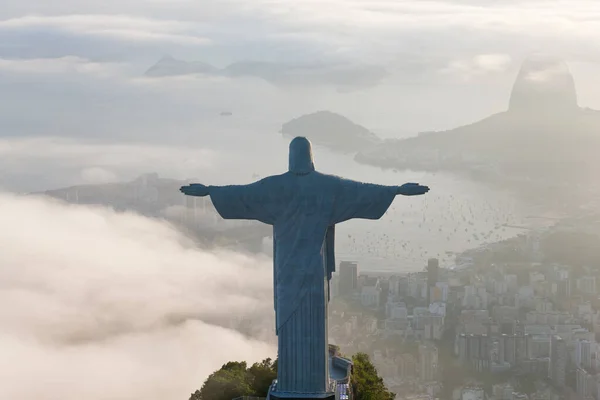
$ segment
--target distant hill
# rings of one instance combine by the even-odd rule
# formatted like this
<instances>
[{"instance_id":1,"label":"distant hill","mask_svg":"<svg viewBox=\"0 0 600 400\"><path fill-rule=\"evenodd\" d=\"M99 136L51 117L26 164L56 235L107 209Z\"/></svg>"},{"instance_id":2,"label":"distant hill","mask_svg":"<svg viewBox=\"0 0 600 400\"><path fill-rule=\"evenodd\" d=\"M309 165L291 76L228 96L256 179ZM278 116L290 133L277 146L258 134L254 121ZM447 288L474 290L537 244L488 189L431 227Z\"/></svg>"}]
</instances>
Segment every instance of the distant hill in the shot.
<instances>
[{"instance_id":1,"label":"distant hill","mask_svg":"<svg viewBox=\"0 0 600 400\"><path fill-rule=\"evenodd\" d=\"M184 201L179 189L184 183L183 181L161 178L155 173L145 174L130 182L121 182L98 184L87 184L55 189L31 194L36 195L44 195L65 201L69 203L87 205L99 205L115 209L117 211L130 211L150 217L162 217L164 209L176 205L182 205Z\"/></svg>"},{"instance_id":2,"label":"distant hill","mask_svg":"<svg viewBox=\"0 0 600 400\"><path fill-rule=\"evenodd\" d=\"M99 205L119 211L134 212L152 218L157 218L166 220L194 239L199 244L210 246L217 244L238 243L247 244L250 251L261 251L256 247L258 243L262 243L262 237L271 235L272 231L269 226L253 221L248 222L249 227L242 227L221 218L217 213L209 198L196 198L183 195L178 189L189 182L185 181L161 178L155 173L145 174L130 182L126 182L90 185L81 185L35 193L30 195L42 195L54 198L68 203L84 205Z\"/></svg>"},{"instance_id":3,"label":"distant hill","mask_svg":"<svg viewBox=\"0 0 600 400\"><path fill-rule=\"evenodd\" d=\"M360 125L354 123L344 116L328 111L319 111L314 113L302 116L283 124L281 131L282 134L289 137L304 136L311 140L315 144L329 148L331 150L344 153L355 153L363 149L371 147L381 142L377 136L366 128Z\"/></svg>"},{"instance_id":4,"label":"distant hill","mask_svg":"<svg viewBox=\"0 0 600 400\"><path fill-rule=\"evenodd\" d=\"M398 140L388 140L358 153L355 159L359 162L386 168L401 169L405 168L431 170L461 170L506 179L551 179L563 180L575 177L579 179L590 171L590 164L599 164L597 154L600 143L600 111L579 108L573 78L564 62L555 58L543 56L533 56L524 62L514 84L507 110L490 116L472 124L445 131L420 133L417 137Z\"/></svg>"},{"instance_id":5,"label":"distant hill","mask_svg":"<svg viewBox=\"0 0 600 400\"><path fill-rule=\"evenodd\" d=\"M232 77L252 77L261 79L276 85L330 84L342 89L365 87L376 85L387 76L387 72L383 67L375 65L333 64L300 64L254 61L242 61L233 63L223 68L219 68L203 62L190 62L176 59L170 56L165 56L145 72L146 77L156 77L179 76L199 74Z\"/></svg>"},{"instance_id":6,"label":"distant hill","mask_svg":"<svg viewBox=\"0 0 600 400\"><path fill-rule=\"evenodd\" d=\"M145 75L149 77L160 77L180 75L199 74L212 74L218 71L218 69L212 65L200 62L189 62L178 60L170 56L166 56L162 58L154 65L145 72Z\"/></svg>"}]
</instances>

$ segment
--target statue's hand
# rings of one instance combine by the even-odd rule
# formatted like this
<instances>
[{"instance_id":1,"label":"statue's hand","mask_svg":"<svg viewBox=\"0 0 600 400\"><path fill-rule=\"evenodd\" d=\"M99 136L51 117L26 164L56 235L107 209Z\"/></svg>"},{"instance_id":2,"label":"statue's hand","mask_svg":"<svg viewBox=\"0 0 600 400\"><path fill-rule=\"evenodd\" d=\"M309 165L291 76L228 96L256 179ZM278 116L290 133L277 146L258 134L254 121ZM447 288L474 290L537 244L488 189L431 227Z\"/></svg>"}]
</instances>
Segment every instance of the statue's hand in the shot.
<instances>
[{"instance_id":1,"label":"statue's hand","mask_svg":"<svg viewBox=\"0 0 600 400\"><path fill-rule=\"evenodd\" d=\"M427 186L423 186L417 183L407 183L403 185L398 187L398 191L397 194L400 195L409 196L422 195L428 192L429 191L429 187Z\"/></svg>"},{"instance_id":2,"label":"statue's hand","mask_svg":"<svg viewBox=\"0 0 600 400\"><path fill-rule=\"evenodd\" d=\"M184 194L190 196L194 196L203 197L209 195L209 187L202 184L191 184L189 185L180 187L180 191Z\"/></svg>"}]
</instances>

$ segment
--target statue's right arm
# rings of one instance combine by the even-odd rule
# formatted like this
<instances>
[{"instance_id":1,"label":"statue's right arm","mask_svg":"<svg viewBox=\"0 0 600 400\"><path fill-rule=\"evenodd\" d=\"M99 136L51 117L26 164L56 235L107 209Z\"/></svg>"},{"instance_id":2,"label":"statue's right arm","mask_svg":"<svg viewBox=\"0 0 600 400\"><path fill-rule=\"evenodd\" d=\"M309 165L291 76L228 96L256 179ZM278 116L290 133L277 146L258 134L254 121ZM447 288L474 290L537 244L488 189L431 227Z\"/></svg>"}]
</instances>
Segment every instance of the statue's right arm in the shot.
<instances>
[{"instance_id":1,"label":"statue's right arm","mask_svg":"<svg viewBox=\"0 0 600 400\"><path fill-rule=\"evenodd\" d=\"M429 187L421 185L417 183L407 183L397 187L397 195L412 196L419 195L423 195L429 191Z\"/></svg>"},{"instance_id":2,"label":"statue's right arm","mask_svg":"<svg viewBox=\"0 0 600 400\"><path fill-rule=\"evenodd\" d=\"M184 195L190 196L203 197L209 195L211 186L206 186L202 184L196 183L185 186L181 186L180 190Z\"/></svg>"}]
</instances>

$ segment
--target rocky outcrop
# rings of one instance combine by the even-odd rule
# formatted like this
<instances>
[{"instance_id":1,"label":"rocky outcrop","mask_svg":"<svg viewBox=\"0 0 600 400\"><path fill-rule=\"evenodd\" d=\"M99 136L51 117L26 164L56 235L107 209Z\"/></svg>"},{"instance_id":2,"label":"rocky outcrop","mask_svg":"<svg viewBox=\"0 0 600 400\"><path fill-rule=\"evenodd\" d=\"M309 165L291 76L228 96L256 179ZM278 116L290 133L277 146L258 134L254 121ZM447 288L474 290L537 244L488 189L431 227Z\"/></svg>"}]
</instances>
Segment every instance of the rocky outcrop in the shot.
<instances>
[{"instance_id":1,"label":"rocky outcrop","mask_svg":"<svg viewBox=\"0 0 600 400\"><path fill-rule=\"evenodd\" d=\"M514 113L556 114L573 113L578 109L577 98L574 80L565 62L553 57L537 55L531 57L524 61L514 84L510 98L508 111Z\"/></svg>"},{"instance_id":2,"label":"rocky outcrop","mask_svg":"<svg viewBox=\"0 0 600 400\"><path fill-rule=\"evenodd\" d=\"M446 131L424 133L412 138L397 140L387 140L383 143L358 153L355 159L359 162L386 168L401 169L449 170L480 173L485 170L485 177L492 170L502 181L516 178L539 179L579 179L589 171L592 164L600 166L596 151L600 146L600 112L579 107L573 78L564 62L548 56L533 56L525 61L515 81L509 102L508 109L471 124Z\"/></svg>"}]
</instances>

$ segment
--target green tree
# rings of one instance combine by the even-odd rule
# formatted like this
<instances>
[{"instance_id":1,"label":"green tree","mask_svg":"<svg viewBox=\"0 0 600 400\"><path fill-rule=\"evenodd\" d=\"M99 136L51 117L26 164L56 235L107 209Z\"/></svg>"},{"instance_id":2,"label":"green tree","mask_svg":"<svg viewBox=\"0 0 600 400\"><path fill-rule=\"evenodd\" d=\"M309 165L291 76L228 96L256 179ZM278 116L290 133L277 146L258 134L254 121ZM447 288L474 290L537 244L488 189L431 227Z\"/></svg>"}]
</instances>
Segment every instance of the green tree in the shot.
<instances>
[{"instance_id":1,"label":"green tree","mask_svg":"<svg viewBox=\"0 0 600 400\"><path fill-rule=\"evenodd\" d=\"M251 396L266 397L269 387L276 376L277 364L277 360L273 361L269 358L254 364L248 369L246 362L228 362L208 377L200 389L191 394L190 400L231 400L237 397L244 396Z\"/></svg>"},{"instance_id":2,"label":"green tree","mask_svg":"<svg viewBox=\"0 0 600 400\"><path fill-rule=\"evenodd\" d=\"M268 392L269 387L277 375L277 360L272 361L269 357L261 362L253 364L248 370L251 388L254 396L261 397L266 397Z\"/></svg>"},{"instance_id":3,"label":"green tree","mask_svg":"<svg viewBox=\"0 0 600 400\"><path fill-rule=\"evenodd\" d=\"M382 379L378 374L376 369L370 360L367 354L363 353L357 353L352 359L354 364L351 382L354 400L392 400L395 398L395 394L390 392L385 386Z\"/></svg>"},{"instance_id":4,"label":"green tree","mask_svg":"<svg viewBox=\"0 0 600 400\"><path fill-rule=\"evenodd\" d=\"M200 389L192 393L189 400L230 400L242 396L249 396L266 397L270 385L276 377L277 361L269 358L254 364L248 368L246 362L228 362L208 377ZM358 353L352 357L354 365L351 380L354 400L393 400L396 395L388 391L366 353Z\"/></svg>"},{"instance_id":5,"label":"green tree","mask_svg":"<svg viewBox=\"0 0 600 400\"><path fill-rule=\"evenodd\" d=\"M189 400L231 400L237 397L251 394L251 388L247 375L247 364L244 362L229 362L221 367L221 369L211 374L206 380L199 391L192 394Z\"/></svg>"}]
</instances>

